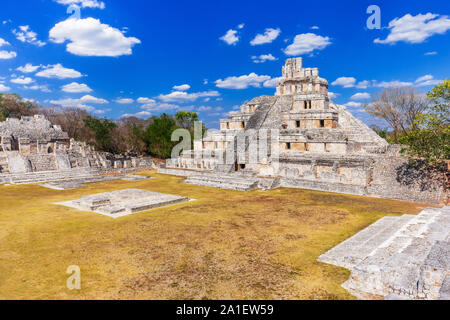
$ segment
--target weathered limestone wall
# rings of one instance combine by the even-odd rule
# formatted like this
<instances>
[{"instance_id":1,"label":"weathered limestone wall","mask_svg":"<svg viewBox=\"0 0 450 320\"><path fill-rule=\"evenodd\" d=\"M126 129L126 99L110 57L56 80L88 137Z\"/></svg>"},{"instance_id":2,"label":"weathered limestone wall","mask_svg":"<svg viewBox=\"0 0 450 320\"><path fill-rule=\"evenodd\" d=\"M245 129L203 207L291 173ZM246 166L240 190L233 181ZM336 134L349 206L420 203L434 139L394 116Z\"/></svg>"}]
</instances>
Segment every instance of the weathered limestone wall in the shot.
<instances>
[{"instance_id":1,"label":"weathered limestone wall","mask_svg":"<svg viewBox=\"0 0 450 320\"><path fill-rule=\"evenodd\" d=\"M422 165L416 166L411 166L407 159L389 156L381 156L373 158L375 159L371 175L371 180L367 188L368 194L386 198L418 202L439 204L444 198L444 179L442 174L431 171Z\"/></svg>"},{"instance_id":2,"label":"weathered limestone wall","mask_svg":"<svg viewBox=\"0 0 450 320\"><path fill-rule=\"evenodd\" d=\"M431 171L424 166L411 166L407 159L393 156L385 156L381 155L359 160L346 158L330 160L321 159L281 159L279 173L282 178L282 185L286 187L309 188L316 190L347 193L392 199L416 202L438 204L444 200L444 179L442 174Z\"/></svg>"}]
</instances>

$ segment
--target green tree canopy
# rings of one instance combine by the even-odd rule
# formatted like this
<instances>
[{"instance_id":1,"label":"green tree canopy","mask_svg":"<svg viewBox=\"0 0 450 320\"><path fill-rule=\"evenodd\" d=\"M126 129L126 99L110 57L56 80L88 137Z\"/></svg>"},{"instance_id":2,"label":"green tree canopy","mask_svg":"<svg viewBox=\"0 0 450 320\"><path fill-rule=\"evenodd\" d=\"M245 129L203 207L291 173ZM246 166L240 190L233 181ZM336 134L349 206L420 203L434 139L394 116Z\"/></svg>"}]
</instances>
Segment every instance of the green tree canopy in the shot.
<instances>
[{"instance_id":1,"label":"green tree canopy","mask_svg":"<svg viewBox=\"0 0 450 320\"><path fill-rule=\"evenodd\" d=\"M85 125L94 132L95 138L94 145L100 150L101 150L113 153L117 151L113 143L112 134L113 129L117 127L115 123L110 121L106 119L101 120L93 117L89 117L84 120Z\"/></svg>"},{"instance_id":2,"label":"green tree canopy","mask_svg":"<svg viewBox=\"0 0 450 320\"><path fill-rule=\"evenodd\" d=\"M151 155L162 158L170 158L172 149L178 143L171 141L171 137L174 130L178 128L176 121L173 116L164 113L157 117L153 117L153 122L146 129L144 133L144 137L145 141L148 146L148 151Z\"/></svg>"},{"instance_id":3,"label":"green tree canopy","mask_svg":"<svg viewBox=\"0 0 450 320\"><path fill-rule=\"evenodd\" d=\"M407 146L402 151L412 158L422 158L428 163L437 165L450 158L450 132L449 123L450 101L450 80L447 79L435 87L427 94L427 98L431 103L427 110L416 117L414 128L408 132L408 134L401 138L400 142Z\"/></svg>"},{"instance_id":4,"label":"green tree canopy","mask_svg":"<svg viewBox=\"0 0 450 320\"><path fill-rule=\"evenodd\" d=\"M177 125L181 127L187 129L189 129L193 128L195 120L196 121L198 121L198 114L195 112L180 111L176 113L175 117L177 121Z\"/></svg>"}]
</instances>

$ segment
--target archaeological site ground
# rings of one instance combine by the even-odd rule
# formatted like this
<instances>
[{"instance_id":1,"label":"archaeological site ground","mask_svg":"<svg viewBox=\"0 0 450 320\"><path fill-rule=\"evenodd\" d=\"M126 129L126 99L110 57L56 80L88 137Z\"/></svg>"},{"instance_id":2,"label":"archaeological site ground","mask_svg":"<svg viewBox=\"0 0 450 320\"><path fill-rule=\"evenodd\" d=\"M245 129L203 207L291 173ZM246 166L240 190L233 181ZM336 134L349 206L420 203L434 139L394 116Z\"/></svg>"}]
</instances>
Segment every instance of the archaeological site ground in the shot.
<instances>
[{"instance_id":1,"label":"archaeological site ground","mask_svg":"<svg viewBox=\"0 0 450 320\"><path fill-rule=\"evenodd\" d=\"M416 215L429 205L415 203L285 188L266 191L257 190L245 192L181 184L183 178L158 174L152 170L138 173L155 178L135 182L122 180L99 182L73 190L54 190L35 185L0 186L1 197L0 234L0 299L356 299L340 285L349 279L350 273L347 269L317 261L321 255L380 219L399 219L405 214ZM57 203L78 199L84 196L131 188L176 195L197 200L137 213L116 219L91 212L58 205ZM82 271L82 291L69 291L66 287L66 270L69 265L79 265Z\"/></svg>"}]
</instances>

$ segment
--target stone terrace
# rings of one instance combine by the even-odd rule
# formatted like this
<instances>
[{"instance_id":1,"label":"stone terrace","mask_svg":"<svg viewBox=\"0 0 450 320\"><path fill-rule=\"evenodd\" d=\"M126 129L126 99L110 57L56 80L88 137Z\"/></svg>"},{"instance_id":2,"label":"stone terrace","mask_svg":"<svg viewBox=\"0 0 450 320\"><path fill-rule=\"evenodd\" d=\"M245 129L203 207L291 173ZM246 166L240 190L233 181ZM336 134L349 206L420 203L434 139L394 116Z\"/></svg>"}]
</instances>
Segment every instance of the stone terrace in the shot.
<instances>
[{"instance_id":1,"label":"stone terrace","mask_svg":"<svg viewBox=\"0 0 450 320\"><path fill-rule=\"evenodd\" d=\"M406 215L399 217L385 217L370 226L319 257L319 261L343 267L352 270L350 279L342 285L353 294L360 298L382 297L386 299L424 299L428 300L447 299L450 295L450 206L441 209L431 208L426 209L418 215Z\"/></svg>"},{"instance_id":2,"label":"stone terrace","mask_svg":"<svg viewBox=\"0 0 450 320\"><path fill-rule=\"evenodd\" d=\"M57 204L70 207L85 211L89 211L108 216L113 218L117 218L139 212L190 201L188 198L174 195L160 193L137 189L126 189L122 190L116 191L84 196L77 200L59 203Z\"/></svg>"}]
</instances>

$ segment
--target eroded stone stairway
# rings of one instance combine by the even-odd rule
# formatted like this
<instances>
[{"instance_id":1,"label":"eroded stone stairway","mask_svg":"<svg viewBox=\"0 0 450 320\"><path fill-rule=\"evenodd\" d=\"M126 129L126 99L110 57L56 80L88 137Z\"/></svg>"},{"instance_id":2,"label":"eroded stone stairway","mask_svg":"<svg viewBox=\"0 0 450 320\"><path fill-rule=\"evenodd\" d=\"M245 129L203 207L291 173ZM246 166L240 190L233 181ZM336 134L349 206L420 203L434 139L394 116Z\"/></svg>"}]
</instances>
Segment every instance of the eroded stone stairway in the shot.
<instances>
[{"instance_id":1,"label":"eroded stone stairway","mask_svg":"<svg viewBox=\"0 0 450 320\"><path fill-rule=\"evenodd\" d=\"M247 191L258 189L264 190L268 190L276 188L280 186L280 179L267 178L257 177L254 173L250 172L222 173L219 174L215 173L203 173L199 172L188 175L186 179L182 183L204 186L230 190Z\"/></svg>"},{"instance_id":2,"label":"eroded stone stairway","mask_svg":"<svg viewBox=\"0 0 450 320\"><path fill-rule=\"evenodd\" d=\"M441 209L435 208L427 208L417 216L411 215L406 215L399 217L385 217L370 226L319 257L319 261L347 268L352 271L350 279L342 286L359 298L367 298L382 297L386 299L422 299L433 300L450 298L450 206Z\"/></svg>"}]
</instances>

